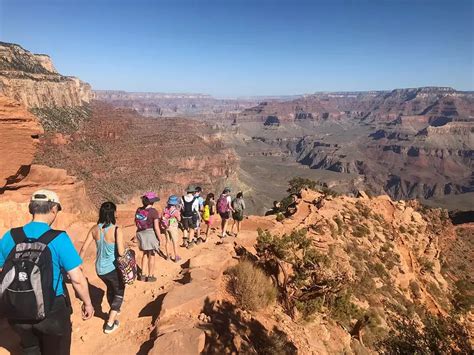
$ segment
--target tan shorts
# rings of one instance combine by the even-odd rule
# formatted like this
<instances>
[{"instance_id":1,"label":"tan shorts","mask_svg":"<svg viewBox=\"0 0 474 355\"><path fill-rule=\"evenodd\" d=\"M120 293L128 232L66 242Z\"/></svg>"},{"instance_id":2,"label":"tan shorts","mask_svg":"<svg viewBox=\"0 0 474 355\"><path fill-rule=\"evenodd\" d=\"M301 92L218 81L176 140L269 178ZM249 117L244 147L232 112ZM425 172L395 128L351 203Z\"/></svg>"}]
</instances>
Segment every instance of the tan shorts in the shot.
<instances>
[{"instance_id":1,"label":"tan shorts","mask_svg":"<svg viewBox=\"0 0 474 355\"><path fill-rule=\"evenodd\" d=\"M177 242L179 237L179 231L178 227L170 227L166 230L166 234L169 239L174 242Z\"/></svg>"}]
</instances>

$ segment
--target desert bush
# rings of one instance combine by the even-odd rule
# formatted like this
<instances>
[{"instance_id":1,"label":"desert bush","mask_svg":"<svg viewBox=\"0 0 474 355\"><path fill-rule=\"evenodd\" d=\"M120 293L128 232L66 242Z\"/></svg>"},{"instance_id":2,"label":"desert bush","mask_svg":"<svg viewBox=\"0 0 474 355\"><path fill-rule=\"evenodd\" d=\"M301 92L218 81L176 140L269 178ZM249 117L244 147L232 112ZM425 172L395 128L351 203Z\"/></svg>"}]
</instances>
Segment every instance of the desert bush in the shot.
<instances>
[{"instance_id":1,"label":"desert bush","mask_svg":"<svg viewBox=\"0 0 474 355\"><path fill-rule=\"evenodd\" d=\"M277 293L276 289L271 280L264 272L250 261L245 259L240 261L237 265L229 269L230 281L230 289L236 298L238 304L241 308L253 311L260 309L265 308L275 301Z\"/></svg>"},{"instance_id":2,"label":"desert bush","mask_svg":"<svg viewBox=\"0 0 474 355\"><path fill-rule=\"evenodd\" d=\"M455 285L455 289L453 293L453 303L456 311L463 313L472 310L474 303L474 287L473 283L467 280L464 279L456 281Z\"/></svg>"},{"instance_id":3,"label":"desert bush","mask_svg":"<svg viewBox=\"0 0 474 355\"><path fill-rule=\"evenodd\" d=\"M415 299L417 299L421 297L421 292L419 284L414 280L411 280L409 284L410 289L412 294Z\"/></svg>"},{"instance_id":4,"label":"desert bush","mask_svg":"<svg viewBox=\"0 0 474 355\"><path fill-rule=\"evenodd\" d=\"M362 224L359 224L353 228L353 236L360 238L367 236L370 234L370 229L366 226Z\"/></svg>"},{"instance_id":5,"label":"desert bush","mask_svg":"<svg viewBox=\"0 0 474 355\"><path fill-rule=\"evenodd\" d=\"M295 177L288 182L289 186L288 190L287 190L290 194L294 194L299 195L303 189L308 189L312 190L319 191L325 195L335 197L339 195L337 192L327 187L327 184L323 183L309 179L300 177Z\"/></svg>"},{"instance_id":6,"label":"desert bush","mask_svg":"<svg viewBox=\"0 0 474 355\"><path fill-rule=\"evenodd\" d=\"M285 218L284 214L280 212L278 214L277 212L276 219L279 223L280 222L284 220Z\"/></svg>"},{"instance_id":7,"label":"desert bush","mask_svg":"<svg viewBox=\"0 0 474 355\"><path fill-rule=\"evenodd\" d=\"M371 210L370 208L359 201L357 201L355 205L359 212L363 217L367 219L370 218L371 214Z\"/></svg>"},{"instance_id":8,"label":"desert bush","mask_svg":"<svg viewBox=\"0 0 474 355\"><path fill-rule=\"evenodd\" d=\"M432 272L434 267L434 263L427 258L423 256L419 260L421 271L426 272Z\"/></svg>"},{"instance_id":9,"label":"desert bush","mask_svg":"<svg viewBox=\"0 0 474 355\"><path fill-rule=\"evenodd\" d=\"M392 328L388 336L377 344L379 351L388 354L468 354L473 352L469 340L469 333L465 326L452 316L443 317L433 315L426 311L420 322L413 317L399 316L393 317L390 321Z\"/></svg>"}]
</instances>

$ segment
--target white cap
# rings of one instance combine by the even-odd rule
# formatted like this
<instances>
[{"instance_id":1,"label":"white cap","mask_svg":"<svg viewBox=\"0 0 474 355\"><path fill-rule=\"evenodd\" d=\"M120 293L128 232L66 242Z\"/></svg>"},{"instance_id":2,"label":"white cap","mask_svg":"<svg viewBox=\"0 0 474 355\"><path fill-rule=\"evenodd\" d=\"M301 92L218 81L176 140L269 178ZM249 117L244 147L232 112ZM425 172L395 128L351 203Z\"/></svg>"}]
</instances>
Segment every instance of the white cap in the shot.
<instances>
[{"instance_id":1,"label":"white cap","mask_svg":"<svg viewBox=\"0 0 474 355\"><path fill-rule=\"evenodd\" d=\"M61 210L61 206L60 202L59 197L55 192L49 190L43 189L36 191L32 194L31 199L31 201L52 202L58 204L59 210Z\"/></svg>"}]
</instances>

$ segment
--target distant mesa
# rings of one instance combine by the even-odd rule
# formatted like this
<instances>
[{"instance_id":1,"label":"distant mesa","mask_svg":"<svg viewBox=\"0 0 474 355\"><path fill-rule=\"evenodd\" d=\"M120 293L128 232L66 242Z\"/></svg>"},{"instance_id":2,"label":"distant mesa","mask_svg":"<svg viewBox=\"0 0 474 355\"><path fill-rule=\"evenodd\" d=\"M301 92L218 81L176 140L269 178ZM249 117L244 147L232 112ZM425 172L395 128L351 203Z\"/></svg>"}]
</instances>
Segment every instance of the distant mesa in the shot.
<instances>
[{"instance_id":1,"label":"distant mesa","mask_svg":"<svg viewBox=\"0 0 474 355\"><path fill-rule=\"evenodd\" d=\"M65 76L57 72L50 57L44 54L34 54L28 51L16 44L0 42L0 93L21 103L28 108L65 107L70 107L81 106L85 103L89 103L92 97L91 86L75 77Z\"/></svg>"},{"instance_id":2,"label":"distant mesa","mask_svg":"<svg viewBox=\"0 0 474 355\"><path fill-rule=\"evenodd\" d=\"M276 127L280 126L280 121L277 116L269 115L271 116L268 116L264 123L265 126L271 126Z\"/></svg>"}]
</instances>

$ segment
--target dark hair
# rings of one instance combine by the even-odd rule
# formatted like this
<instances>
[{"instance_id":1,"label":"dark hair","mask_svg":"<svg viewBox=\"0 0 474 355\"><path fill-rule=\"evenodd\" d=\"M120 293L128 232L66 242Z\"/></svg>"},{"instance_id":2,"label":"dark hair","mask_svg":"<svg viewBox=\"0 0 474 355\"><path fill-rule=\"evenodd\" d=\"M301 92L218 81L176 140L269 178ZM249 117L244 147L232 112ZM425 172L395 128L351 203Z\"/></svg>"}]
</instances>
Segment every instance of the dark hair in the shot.
<instances>
[{"instance_id":1,"label":"dark hair","mask_svg":"<svg viewBox=\"0 0 474 355\"><path fill-rule=\"evenodd\" d=\"M214 199L215 197L213 193L209 193L206 197L206 199L205 204L208 205L209 205L211 199Z\"/></svg>"},{"instance_id":2,"label":"dark hair","mask_svg":"<svg viewBox=\"0 0 474 355\"><path fill-rule=\"evenodd\" d=\"M99 215L98 224L103 224L104 227L116 224L116 220L115 213L117 209L115 204L112 202L104 202L101 206L99 211Z\"/></svg>"},{"instance_id":3,"label":"dark hair","mask_svg":"<svg viewBox=\"0 0 474 355\"><path fill-rule=\"evenodd\" d=\"M195 188L195 191L200 193L201 191L202 193L202 188L198 186L198 187Z\"/></svg>"},{"instance_id":4,"label":"dark hair","mask_svg":"<svg viewBox=\"0 0 474 355\"><path fill-rule=\"evenodd\" d=\"M148 207L146 206L152 205L155 203L151 201L145 196L144 197L143 195L142 200L143 207Z\"/></svg>"},{"instance_id":5,"label":"dark hair","mask_svg":"<svg viewBox=\"0 0 474 355\"><path fill-rule=\"evenodd\" d=\"M46 201L31 201L28 206L30 214L34 215L39 214L46 214L50 213L54 206L59 204L54 202Z\"/></svg>"},{"instance_id":6,"label":"dark hair","mask_svg":"<svg viewBox=\"0 0 474 355\"><path fill-rule=\"evenodd\" d=\"M236 196L236 198L243 198L243 193L242 192L238 192Z\"/></svg>"}]
</instances>

